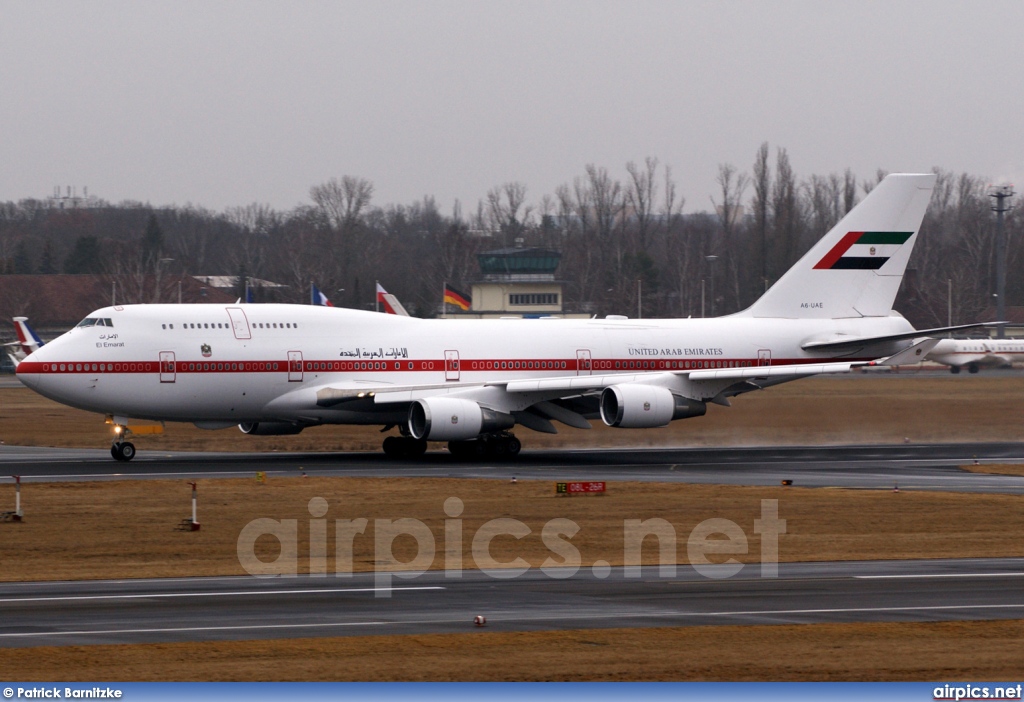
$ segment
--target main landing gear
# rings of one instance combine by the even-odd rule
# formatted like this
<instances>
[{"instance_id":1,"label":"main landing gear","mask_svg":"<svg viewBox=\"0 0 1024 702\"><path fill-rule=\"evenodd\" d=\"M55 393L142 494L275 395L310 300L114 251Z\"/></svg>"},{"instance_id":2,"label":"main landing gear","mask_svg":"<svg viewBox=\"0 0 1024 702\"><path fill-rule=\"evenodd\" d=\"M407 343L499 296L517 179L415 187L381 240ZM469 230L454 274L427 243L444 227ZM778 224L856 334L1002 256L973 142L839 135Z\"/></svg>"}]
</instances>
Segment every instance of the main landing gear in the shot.
<instances>
[{"instance_id":1,"label":"main landing gear","mask_svg":"<svg viewBox=\"0 0 1024 702\"><path fill-rule=\"evenodd\" d=\"M521 442L512 434L505 432L484 435L472 440L452 441L448 442L448 448L452 455L459 458L476 459L488 458L497 460L514 458L521 450Z\"/></svg>"},{"instance_id":2,"label":"main landing gear","mask_svg":"<svg viewBox=\"0 0 1024 702\"><path fill-rule=\"evenodd\" d=\"M423 439L415 439L409 436L390 436L384 439L383 446L383 450L388 457L401 459L418 458L425 454L427 447L427 441Z\"/></svg>"},{"instance_id":3,"label":"main landing gear","mask_svg":"<svg viewBox=\"0 0 1024 702\"><path fill-rule=\"evenodd\" d=\"M448 441L448 448L451 454L457 458L502 460L514 458L520 453L522 446L520 440L507 431L484 435L470 440ZM415 439L410 436L388 436L383 443L383 450L388 457L398 459L415 459L423 456L427 448L427 441L423 439Z\"/></svg>"},{"instance_id":4,"label":"main landing gear","mask_svg":"<svg viewBox=\"0 0 1024 702\"><path fill-rule=\"evenodd\" d=\"M125 441L130 432L127 426L121 425L115 425L114 429L116 437L111 447L111 455L115 460L125 462L131 461L136 456L136 449L133 443Z\"/></svg>"}]
</instances>

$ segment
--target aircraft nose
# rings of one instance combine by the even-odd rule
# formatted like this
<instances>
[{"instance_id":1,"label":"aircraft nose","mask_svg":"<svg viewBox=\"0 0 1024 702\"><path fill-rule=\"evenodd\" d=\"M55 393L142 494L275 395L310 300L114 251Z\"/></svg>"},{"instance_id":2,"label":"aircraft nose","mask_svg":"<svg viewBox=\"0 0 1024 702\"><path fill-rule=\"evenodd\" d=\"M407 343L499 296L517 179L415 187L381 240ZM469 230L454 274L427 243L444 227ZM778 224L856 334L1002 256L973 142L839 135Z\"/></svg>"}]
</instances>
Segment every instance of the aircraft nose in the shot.
<instances>
[{"instance_id":1,"label":"aircraft nose","mask_svg":"<svg viewBox=\"0 0 1024 702\"><path fill-rule=\"evenodd\" d=\"M32 389L36 389L38 385L38 373L25 372L22 362L18 366L15 370L15 374L22 384Z\"/></svg>"}]
</instances>

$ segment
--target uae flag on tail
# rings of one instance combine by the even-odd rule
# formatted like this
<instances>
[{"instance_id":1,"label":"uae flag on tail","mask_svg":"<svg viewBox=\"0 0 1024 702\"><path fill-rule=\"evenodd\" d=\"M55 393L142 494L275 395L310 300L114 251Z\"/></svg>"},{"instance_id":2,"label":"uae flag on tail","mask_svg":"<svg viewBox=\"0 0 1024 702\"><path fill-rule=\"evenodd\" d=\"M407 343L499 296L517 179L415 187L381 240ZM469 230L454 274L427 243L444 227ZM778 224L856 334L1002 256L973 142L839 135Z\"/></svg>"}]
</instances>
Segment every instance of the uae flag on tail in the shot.
<instances>
[{"instance_id":1,"label":"uae flag on tail","mask_svg":"<svg viewBox=\"0 0 1024 702\"><path fill-rule=\"evenodd\" d=\"M446 284L444 285L444 303L454 305L465 311L470 310L471 301L470 297Z\"/></svg>"},{"instance_id":2,"label":"uae flag on tail","mask_svg":"<svg viewBox=\"0 0 1024 702\"><path fill-rule=\"evenodd\" d=\"M897 250L912 236L914 232L848 232L813 268L817 269L876 270L882 267Z\"/></svg>"}]
</instances>

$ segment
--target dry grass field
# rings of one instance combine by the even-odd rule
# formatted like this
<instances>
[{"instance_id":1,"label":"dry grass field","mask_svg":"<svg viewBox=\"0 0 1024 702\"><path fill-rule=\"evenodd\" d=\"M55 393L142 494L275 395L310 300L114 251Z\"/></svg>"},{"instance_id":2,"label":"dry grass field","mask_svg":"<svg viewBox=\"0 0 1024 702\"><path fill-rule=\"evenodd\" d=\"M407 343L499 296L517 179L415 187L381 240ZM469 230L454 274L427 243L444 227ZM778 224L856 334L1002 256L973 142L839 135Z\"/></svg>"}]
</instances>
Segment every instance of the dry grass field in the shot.
<instances>
[{"instance_id":1,"label":"dry grass field","mask_svg":"<svg viewBox=\"0 0 1024 702\"><path fill-rule=\"evenodd\" d=\"M443 568L445 500L456 496L464 503L462 521L465 567L475 567L471 552L472 536L487 520L509 516L525 523L533 533L518 541L508 534L491 542L491 556L503 562L521 557L537 567L552 555L541 540L540 531L551 518L571 519L581 528L571 541L580 551L583 568L599 560L623 564L623 520L659 517L668 521L676 532L678 561L685 562L687 537L697 524L709 518L732 519L748 536L748 554L736 557L746 562L760 561L760 543L752 525L761 515L761 499L778 500L779 517L786 520L786 534L779 539L782 561L1024 556L1024 515L1018 496L852 490L612 482L608 495L556 498L552 482L490 480L318 477L269 479L264 485L248 479L199 480L199 532L174 531L179 521L190 514L190 488L186 482L161 480L23 484L24 523L0 523L0 580L26 580L245 575L237 555L238 537L245 525L256 518L298 519L298 572L308 572L309 501L316 496L328 500L327 520L366 518L369 526L353 542L353 570L374 570L374 520L410 517L423 521L433 532L438 554L433 567ZM395 563L378 563L398 567L416 556L416 542L403 535L394 541ZM279 554L279 543L268 535L257 542L257 555L269 563ZM0 485L0 505L13 505L13 484ZM328 529L328 572L334 572L334 529ZM651 538L644 551L645 562L657 562L657 543Z\"/></svg>"},{"instance_id":2,"label":"dry grass field","mask_svg":"<svg viewBox=\"0 0 1024 702\"><path fill-rule=\"evenodd\" d=\"M466 634L388 636L136 645L112 645L0 649L0 677L6 680L65 681L121 680L168 681L672 681L821 681L1020 680L1024 649L1024 621L905 623L689 627L505 633L467 628Z\"/></svg>"},{"instance_id":3,"label":"dry grass field","mask_svg":"<svg viewBox=\"0 0 1024 702\"><path fill-rule=\"evenodd\" d=\"M971 472L991 474L1006 475L1024 476L1024 464L983 464L979 465L966 465L961 467Z\"/></svg>"}]
</instances>

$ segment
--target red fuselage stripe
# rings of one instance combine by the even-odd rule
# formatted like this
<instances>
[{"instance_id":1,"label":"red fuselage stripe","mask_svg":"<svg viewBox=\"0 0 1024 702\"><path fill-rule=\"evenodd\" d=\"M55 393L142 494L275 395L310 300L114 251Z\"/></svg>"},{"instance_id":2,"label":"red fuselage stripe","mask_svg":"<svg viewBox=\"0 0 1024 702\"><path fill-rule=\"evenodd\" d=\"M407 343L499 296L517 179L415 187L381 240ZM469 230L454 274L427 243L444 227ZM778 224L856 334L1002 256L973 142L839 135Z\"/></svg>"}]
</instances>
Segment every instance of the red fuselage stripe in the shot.
<instances>
[{"instance_id":1,"label":"red fuselage stripe","mask_svg":"<svg viewBox=\"0 0 1024 702\"><path fill-rule=\"evenodd\" d=\"M757 359L688 360L684 359L656 360L593 359L463 360L341 361L303 360L300 366L286 360L266 361L189 361L163 362L158 361L114 362L70 362L58 363L22 362L18 368L18 374L62 374L99 373L132 374L163 373L191 374L212 373L364 372L421 372L425 371L468 372L496 371L589 371L688 370L721 369L755 367L759 365ZM772 359L771 366L784 366L828 362L830 359ZM868 359L843 359L847 361L872 360Z\"/></svg>"}]
</instances>

